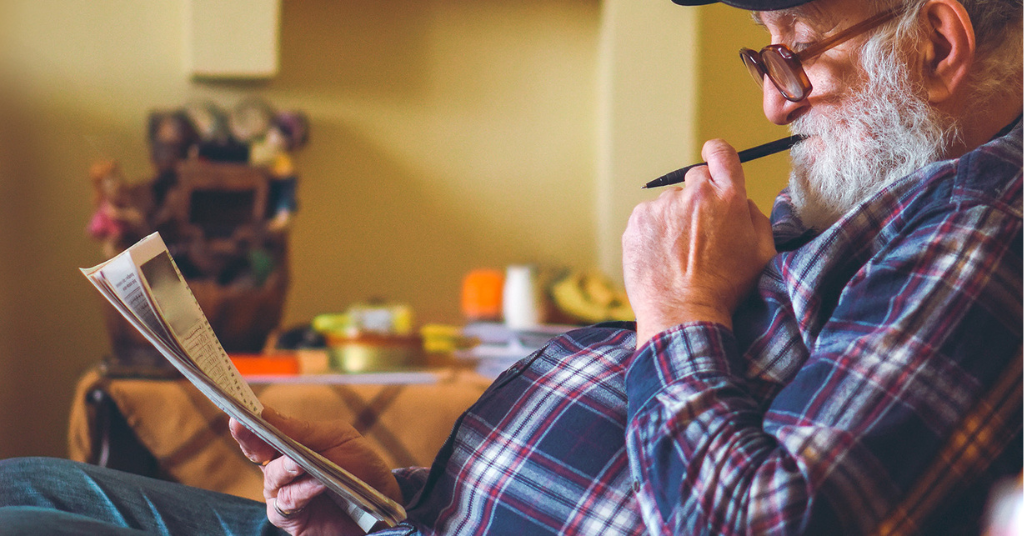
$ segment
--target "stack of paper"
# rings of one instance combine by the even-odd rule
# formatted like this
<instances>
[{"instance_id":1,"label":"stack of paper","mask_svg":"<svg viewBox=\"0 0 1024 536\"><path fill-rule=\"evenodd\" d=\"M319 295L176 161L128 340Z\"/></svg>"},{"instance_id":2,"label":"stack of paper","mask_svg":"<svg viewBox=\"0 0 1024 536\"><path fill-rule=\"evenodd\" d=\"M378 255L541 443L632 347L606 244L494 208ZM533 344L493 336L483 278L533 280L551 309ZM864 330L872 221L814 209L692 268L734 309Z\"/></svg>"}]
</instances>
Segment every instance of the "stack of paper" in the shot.
<instances>
[{"instance_id":1,"label":"stack of paper","mask_svg":"<svg viewBox=\"0 0 1024 536\"><path fill-rule=\"evenodd\" d=\"M473 360L478 363L477 372L481 375L492 379L517 362L543 347L550 339L575 327L563 325L540 325L527 329L514 330L501 323L481 323L468 324L463 330L463 336L479 340L480 343L470 348L456 352L456 357Z\"/></svg>"}]
</instances>

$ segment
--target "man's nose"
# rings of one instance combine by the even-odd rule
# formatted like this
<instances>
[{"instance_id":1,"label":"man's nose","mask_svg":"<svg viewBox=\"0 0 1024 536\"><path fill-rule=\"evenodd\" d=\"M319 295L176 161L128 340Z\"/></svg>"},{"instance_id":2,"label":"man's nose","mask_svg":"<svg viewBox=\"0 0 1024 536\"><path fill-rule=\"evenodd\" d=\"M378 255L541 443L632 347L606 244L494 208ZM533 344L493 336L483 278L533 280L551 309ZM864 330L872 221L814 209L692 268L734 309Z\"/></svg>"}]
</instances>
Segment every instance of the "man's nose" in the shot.
<instances>
[{"instance_id":1,"label":"man's nose","mask_svg":"<svg viewBox=\"0 0 1024 536\"><path fill-rule=\"evenodd\" d=\"M804 113L808 105L806 98L797 102L793 102L785 98L774 84L766 77L762 86L763 98L763 111L768 120L778 125L785 125L792 122Z\"/></svg>"}]
</instances>

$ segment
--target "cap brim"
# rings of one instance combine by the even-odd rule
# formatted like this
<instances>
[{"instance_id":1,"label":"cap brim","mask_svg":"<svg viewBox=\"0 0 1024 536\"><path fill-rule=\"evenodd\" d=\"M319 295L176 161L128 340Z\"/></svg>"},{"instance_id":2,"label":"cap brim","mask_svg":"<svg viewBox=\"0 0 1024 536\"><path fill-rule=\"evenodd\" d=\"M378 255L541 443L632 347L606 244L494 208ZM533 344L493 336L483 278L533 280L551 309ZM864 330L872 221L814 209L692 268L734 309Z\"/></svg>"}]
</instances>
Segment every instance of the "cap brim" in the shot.
<instances>
[{"instance_id":1,"label":"cap brim","mask_svg":"<svg viewBox=\"0 0 1024 536\"><path fill-rule=\"evenodd\" d=\"M756 11L770 11L790 8L808 3L814 0L672 0L675 4L692 6L703 5L719 2L735 7L747 10Z\"/></svg>"}]
</instances>

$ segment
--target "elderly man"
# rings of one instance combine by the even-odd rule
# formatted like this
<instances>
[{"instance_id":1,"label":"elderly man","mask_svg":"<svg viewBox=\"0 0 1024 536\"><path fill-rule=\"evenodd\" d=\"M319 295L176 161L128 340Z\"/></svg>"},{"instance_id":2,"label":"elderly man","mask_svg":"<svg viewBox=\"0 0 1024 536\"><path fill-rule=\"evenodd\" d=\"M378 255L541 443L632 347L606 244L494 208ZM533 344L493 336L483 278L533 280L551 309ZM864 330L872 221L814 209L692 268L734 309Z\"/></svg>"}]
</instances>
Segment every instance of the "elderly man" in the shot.
<instances>
[{"instance_id":1,"label":"elderly man","mask_svg":"<svg viewBox=\"0 0 1024 536\"><path fill-rule=\"evenodd\" d=\"M743 170L733 149L719 140L704 144L705 166L689 171L685 186L636 207L623 238L624 276L637 324L601 325L568 333L505 372L460 419L432 467L388 471L348 425L300 422L268 411L265 418L407 505L408 521L381 534L747 534L978 533L987 492L998 479L1020 474L1022 447L1021 4L1019 0L726 0L754 12L774 43L759 51L743 50L740 56L762 88L766 117L807 137L793 148L791 186L779 197L770 222L746 197ZM292 534L344 533L356 530L322 486L234 422L231 428L247 457L264 466L266 505L54 460L17 460L0 468L0 523L36 534L40 526L85 527L83 531L130 534L128 528L193 533L273 531L266 520Z\"/></svg>"}]
</instances>

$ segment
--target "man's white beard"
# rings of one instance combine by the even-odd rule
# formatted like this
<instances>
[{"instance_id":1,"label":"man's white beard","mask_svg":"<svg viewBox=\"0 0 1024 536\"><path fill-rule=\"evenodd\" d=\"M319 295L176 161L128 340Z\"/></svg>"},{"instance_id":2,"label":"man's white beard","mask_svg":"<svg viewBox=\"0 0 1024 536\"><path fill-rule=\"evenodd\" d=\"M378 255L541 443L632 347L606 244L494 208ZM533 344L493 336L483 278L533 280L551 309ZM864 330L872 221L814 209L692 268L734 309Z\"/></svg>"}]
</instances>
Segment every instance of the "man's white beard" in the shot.
<instances>
[{"instance_id":1,"label":"man's white beard","mask_svg":"<svg viewBox=\"0 0 1024 536\"><path fill-rule=\"evenodd\" d=\"M861 63L869 76L865 76L834 105L821 104L791 124L792 132L812 137L791 149L792 169L789 185L795 210L806 227L822 230L830 226L850 210L886 185L940 158L955 134L955 125L927 103L912 86L905 63L867 51Z\"/></svg>"}]
</instances>

